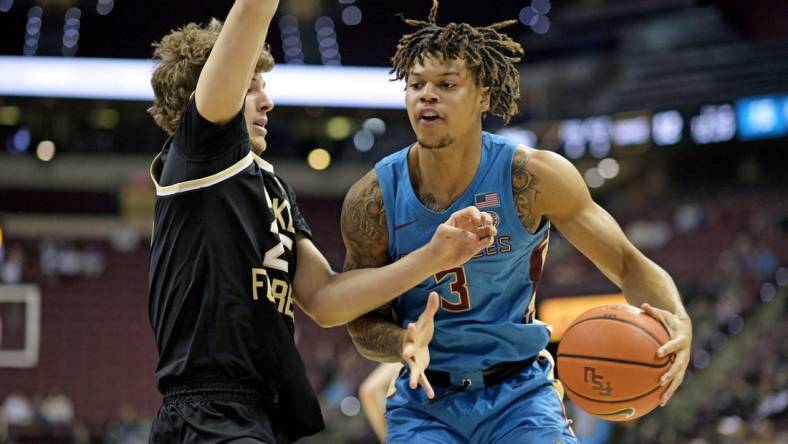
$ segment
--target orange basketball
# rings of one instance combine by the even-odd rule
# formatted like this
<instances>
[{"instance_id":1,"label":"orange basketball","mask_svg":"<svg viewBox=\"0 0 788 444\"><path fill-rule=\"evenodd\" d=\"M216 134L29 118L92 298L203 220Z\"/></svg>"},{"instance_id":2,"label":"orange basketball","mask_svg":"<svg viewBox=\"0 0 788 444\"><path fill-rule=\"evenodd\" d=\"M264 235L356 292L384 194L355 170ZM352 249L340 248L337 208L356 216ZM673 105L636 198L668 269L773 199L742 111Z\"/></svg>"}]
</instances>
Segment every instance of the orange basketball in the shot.
<instances>
[{"instance_id":1,"label":"orange basketball","mask_svg":"<svg viewBox=\"0 0 788 444\"><path fill-rule=\"evenodd\" d=\"M558 347L557 359L558 375L572 401L588 413L608 421L626 421L645 415L656 407L668 386L660 387L659 379L668 369L673 360L673 355L661 358L657 357L657 349L671 338L661 323L638 308L626 305L605 305L588 310L573 321L566 331Z\"/></svg>"}]
</instances>

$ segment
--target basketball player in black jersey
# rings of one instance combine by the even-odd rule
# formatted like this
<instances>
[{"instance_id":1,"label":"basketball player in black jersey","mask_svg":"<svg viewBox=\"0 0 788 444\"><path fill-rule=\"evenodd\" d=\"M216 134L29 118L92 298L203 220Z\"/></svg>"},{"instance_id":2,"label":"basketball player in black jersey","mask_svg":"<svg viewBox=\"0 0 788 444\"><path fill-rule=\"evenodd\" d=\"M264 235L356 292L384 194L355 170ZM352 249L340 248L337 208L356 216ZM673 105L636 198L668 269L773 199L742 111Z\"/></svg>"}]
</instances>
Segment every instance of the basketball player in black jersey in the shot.
<instances>
[{"instance_id":1,"label":"basketball player in black jersey","mask_svg":"<svg viewBox=\"0 0 788 444\"><path fill-rule=\"evenodd\" d=\"M482 248L488 247L496 231L490 218L473 207L457 212L437 230L430 244L388 267L334 274L311 240L311 231L299 211L293 191L260 156L265 149L267 114L273 107L260 74L272 68L273 61L263 43L277 0L236 0L223 26L214 20L206 29L192 23L164 37L154 50L158 65L152 80L156 100L149 112L170 137L150 168L157 195L149 266L150 278L149 314L159 355L155 382L165 398L151 429L151 443L199 442L289 442L323 429L320 409L293 340L293 306L294 302L322 326L342 325L383 304L438 271L462 264ZM415 327L405 341L416 344L425 338Z\"/></svg>"}]
</instances>

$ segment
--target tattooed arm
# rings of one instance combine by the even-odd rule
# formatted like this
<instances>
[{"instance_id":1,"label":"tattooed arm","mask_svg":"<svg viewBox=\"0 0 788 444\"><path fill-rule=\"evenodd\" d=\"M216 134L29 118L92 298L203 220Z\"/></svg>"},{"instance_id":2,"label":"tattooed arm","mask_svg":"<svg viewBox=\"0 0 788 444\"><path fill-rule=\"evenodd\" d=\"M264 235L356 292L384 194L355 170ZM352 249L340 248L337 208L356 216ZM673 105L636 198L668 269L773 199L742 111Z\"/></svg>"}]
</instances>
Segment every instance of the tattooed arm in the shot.
<instances>
[{"instance_id":1,"label":"tattooed arm","mask_svg":"<svg viewBox=\"0 0 788 444\"><path fill-rule=\"evenodd\" d=\"M516 210L522 224L531 233L535 232L538 228L541 221L541 215L533 213L533 205L537 195L537 181L534 175L526 168L528 157L527 151L521 148L516 151L512 164L512 187Z\"/></svg>"},{"instance_id":2,"label":"tattooed arm","mask_svg":"<svg viewBox=\"0 0 788 444\"><path fill-rule=\"evenodd\" d=\"M332 272L326 260L309 239L301 235L297 235L298 264L294 281L294 298L297 304L320 325L325 327L342 325L386 303L438 271L458 266L488 245L490 240L485 237L495 232L490 218L473 207L454 213L446 223L441 224L429 243L396 262L380 267L386 262L360 259L353 268L362 268L338 274ZM385 233L385 216L381 200L371 196L380 196L380 190L354 187L358 192L358 207L345 205L343 212L343 225L350 225L359 239L374 239L382 241L376 246L369 242L357 248L368 247L374 250L369 253L385 259L386 239L379 234ZM486 229L478 229L483 224Z\"/></svg>"},{"instance_id":3,"label":"tattooed arm","mask_svg":"<svg viewBox=\"0 0 788 444\"><path fill-rule=\"evenodd\" d=\"M345 271L366 267L378 267L389 262L388 251L388 232L386 228L386 215L377 175L373 169L349 190L342 209L342 234L347 252L345 259ZM417 332L407 331L399 327L392 303L386 303L347 325L350 336L361 354L370 359L382 362L394 362L403 359L403 349L408 349L408 344L418 342L422 324L416 323ZM432 260L439 263L426 265L425 271L436 267L444 271L448 262L463 264L484 245L489 245L495 233L495 228L489 215L481 212L475 207L468 207L453 214L446 223L441 224L430 242L425 246L409 254L393 264L407 260L416 253L440 242L447 246L438 248L444 253L448 252L445 248L457 248L441 239L445 230L452 228L465 239L462 253L450 261L443 261L436 255ZM408 287L412 287L434 273L424 272L419 281ZM388 275L383 281L398 279L392 275ZM479 223L485 227L481 231L477 230ZM426 312L430 312L432 307L429 303Z\"/></svg>"},{"instance_id":4,"label":"tattooed arm","mask_svg":"<svg viewBox=\"0 0 788 444\"><path fill-rule=\"evenodd\" d=\"M552 152L529 149L523 147L518 149L513 164L513 187L518 214L526 227L533 231L543 216L551 220L567 240L594 263L600 271L622 290L628 302L633 305L642 307L646 312L662 322L673 338L659 349L660 356L676 352L676 359L662 379L663 384L671 383L662 400L664 405L680 384L689 360L689 350L692 334L692 327L676 286L667 272L645 256L628 240L617 222L601 207L594 202L582 178L576 168L564 158Z\"/></svg>"},{"instance_id":5,"label":"tattooed arm","mask_svg":"<svg viewBox=\"0 0 788 444\"><path fill-rule=\"evenodd\" d=\"M389 262L387 251L388 239L386 220L383 199L374 169L366 175L349 190L343 205L341 219L341 226L346 252L344 271L367 267L379 267ZM400 362L405 330L400 327L392 302L388 302L348 324L348 330L353 341L360 353L369 359L381 362Z\"/></svg>"},{"instance_id":6,"label":"tattooed arm","mask_svg":"<svg viewBox=\"0 0 788 444\"><path fill-rule=\"evenodd\" d=\"M433 319L438 307L438 295L434 291L429 295L426 307L416 323L411 323L404 329L399 327L396 314L390 302L348 324L349 333L356 347L363 356L379 362L396 362L404 359L410 370L410 387L415 390L419 384L424 388L429 398L434 398L434 392L424 373L430 362L428 346L434 331ZM344 270L352 270L356 268L380 266L388 261L388 237L383 200L375 172L371 171L351 188L343 205L342 218L342 231L347 251ZM495 233L491 218L486 214L481 214L474 206L453 214L448 223L454 226L466 226L466 235L473 231L477 220L486 226L490 231L481 235L475 248L484 244L489 245ZM437 237L445 227L443 223L436 232ZM468 215L467 224L458 221ZM461 258L458 263L463 263L471 257ZM419 250L397 261L405 260Z\"/></svg>"}]
</instances>

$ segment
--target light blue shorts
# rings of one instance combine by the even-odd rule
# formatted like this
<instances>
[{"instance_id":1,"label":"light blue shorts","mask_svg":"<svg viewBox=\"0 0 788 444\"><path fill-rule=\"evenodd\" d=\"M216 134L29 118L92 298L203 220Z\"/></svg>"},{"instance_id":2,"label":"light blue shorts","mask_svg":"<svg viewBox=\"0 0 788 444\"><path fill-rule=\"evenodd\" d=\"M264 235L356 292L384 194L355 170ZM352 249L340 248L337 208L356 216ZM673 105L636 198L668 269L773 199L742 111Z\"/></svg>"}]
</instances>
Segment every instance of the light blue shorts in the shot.
<instances>
[{"instance_id":1,"label":"light blue shorts","mask_svg":"<svg viewBox=\"0 0 788 444\"><path fill-rule=\"evenodd\" d=\"M509 444L518 443L541 444L576 444L577 440L565 415L562 401L553 386L551 360L541 355L532 365L501 383L487 388L448 388L434 387L436 396L434 400L429 400L421 387L413 390L408 387L409 370L406 366L396 382L396 392L387 399L386 414L388 426L387 442L415 444L428 443L462 443Z\"/></svg>"}]
</instances>

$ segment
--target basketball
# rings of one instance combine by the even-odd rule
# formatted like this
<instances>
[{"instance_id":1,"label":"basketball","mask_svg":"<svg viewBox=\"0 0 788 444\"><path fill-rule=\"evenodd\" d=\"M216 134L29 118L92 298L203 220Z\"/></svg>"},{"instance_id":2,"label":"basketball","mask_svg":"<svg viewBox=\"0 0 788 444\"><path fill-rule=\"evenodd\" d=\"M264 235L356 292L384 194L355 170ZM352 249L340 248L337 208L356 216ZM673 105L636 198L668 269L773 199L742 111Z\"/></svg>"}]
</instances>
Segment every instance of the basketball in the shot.
<instances>
[{"instance_id":1,"label":"basketball","mask_svg":"<svg viewBox=\"0 0 788 444\"><path fill-rule=\"evenodd\" d=\"M657 350L670 339L669 334L660 322L638 308L626 305L604 305L587 311L574 320L565 333L559 345L557 356L558 373L570 399L587 413L609 421L627 421L643 416L658 406L662 395L669 386L659 386L660 377L668 370L673 360L673 354L662 358L657 357Z\"/></svg>"}]
</instances>

